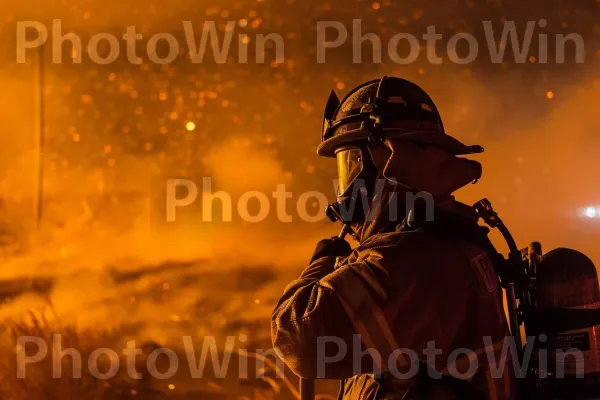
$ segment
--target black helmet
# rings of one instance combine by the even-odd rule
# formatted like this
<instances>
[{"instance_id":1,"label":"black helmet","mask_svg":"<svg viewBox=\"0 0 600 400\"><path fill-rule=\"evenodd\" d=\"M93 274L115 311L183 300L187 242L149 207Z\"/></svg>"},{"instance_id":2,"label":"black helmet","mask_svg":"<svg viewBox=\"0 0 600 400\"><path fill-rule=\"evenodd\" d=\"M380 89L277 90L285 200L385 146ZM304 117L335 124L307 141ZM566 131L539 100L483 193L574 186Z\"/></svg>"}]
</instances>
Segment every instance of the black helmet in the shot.
<instances>
[{"instance_id":1,"label":"black helmet","mask_svg":"<svg viewBox=\"0 0 600 400\"><path fill-rule=\"evenodd\" d=\"M335 152L340 146L356 141L389 138L401 138L437 146L447 150L456 155L479 153L484 150L480 145L468 146L445 133L443 123L436 106L427 93L416 84L400 78L385 76L381 79L367 82L354 89L340 102L336 94L332 91L325 109L321 144L318 148L318 155L335 158Z\"/></svg>"}]
</instances>

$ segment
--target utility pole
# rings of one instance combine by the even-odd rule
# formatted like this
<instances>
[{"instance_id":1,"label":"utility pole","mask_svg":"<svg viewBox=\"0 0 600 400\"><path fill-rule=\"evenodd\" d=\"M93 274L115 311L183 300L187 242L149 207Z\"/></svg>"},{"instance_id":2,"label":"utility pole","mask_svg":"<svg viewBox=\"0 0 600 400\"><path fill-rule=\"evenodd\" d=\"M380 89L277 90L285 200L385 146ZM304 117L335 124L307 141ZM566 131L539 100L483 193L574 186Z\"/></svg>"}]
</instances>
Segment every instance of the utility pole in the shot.
<instances>
[{"instance_id":1,"label":"utility pole","mask_svg":"<svg viewBox=\"0 0 600 400\"><path fill-rule=\"evenodd\" d=\"M43 172L44 139L45 135L44 106L44 45L39 47L35 71L35 100L36 104L35 133L35 166L38 172L36 185L37 189L34 195L34 213L36 221L36 226L39 230L43 214L43 190L44 176Z\"/></svg>"}]
</instances>

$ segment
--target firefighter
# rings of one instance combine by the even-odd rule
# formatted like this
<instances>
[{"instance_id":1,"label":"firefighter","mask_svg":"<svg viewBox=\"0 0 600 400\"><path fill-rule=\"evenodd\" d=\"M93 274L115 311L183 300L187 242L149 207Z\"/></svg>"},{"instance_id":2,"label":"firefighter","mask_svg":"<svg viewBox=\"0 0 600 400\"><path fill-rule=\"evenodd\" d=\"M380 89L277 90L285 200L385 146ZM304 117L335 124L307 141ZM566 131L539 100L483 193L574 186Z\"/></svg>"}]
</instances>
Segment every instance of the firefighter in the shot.
<instances>
[{"instance_id":1,"label":"firefighter","mask_svg":"<svg viewBox=\"0 0 600 400\"><path fill-rule=\"evenodd\" d=\"M418 85L399 78L385 77L354 88L341 102L333 92L326 107L322 139L317 154L337 159L339 184L337 202L330 206L328 214L341 221L359 243L355 250L339 236L318 243L309 265L297 280L287 286L272 315L272 336L274 348L291 370L303 379L341 379L340 399L510 399L515 381L511 369L511 352L505 340L510 335L502 305L502 294L494 264L497 254L487 237L487 230L478 224L478 216L472 208L455 200L452 194L458 189L481 178L481 164L460 156L483 152L481 146L468 146L445 133L441 118L433 101Z\"/></svg>"}]
</instances>

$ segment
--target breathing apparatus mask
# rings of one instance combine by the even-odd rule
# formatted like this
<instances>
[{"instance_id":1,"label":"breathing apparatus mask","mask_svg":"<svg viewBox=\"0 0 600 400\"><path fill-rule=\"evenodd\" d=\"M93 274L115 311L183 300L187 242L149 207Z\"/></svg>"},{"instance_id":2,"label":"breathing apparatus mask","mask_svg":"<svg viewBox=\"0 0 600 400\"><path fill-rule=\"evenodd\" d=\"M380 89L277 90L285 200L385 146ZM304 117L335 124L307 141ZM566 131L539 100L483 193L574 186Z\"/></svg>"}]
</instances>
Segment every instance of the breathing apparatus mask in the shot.
<instances>
[{"instance_id":1,"label":"breathing apparatus mask","mask_svg":"<svg viewBox=\"0 0 600 400\"><path fill-rule=\"evenodd\" d=\"M374 163L371 155L365 143L340 147L336 152L338 178L337 197L336 202L329 205L327 209L327 216L334 222L339 220L344 224L350 224L363 221L367 218L370 204L376 190L376 186L378 174L378 170Z\"/></svg>"}]
</instances>

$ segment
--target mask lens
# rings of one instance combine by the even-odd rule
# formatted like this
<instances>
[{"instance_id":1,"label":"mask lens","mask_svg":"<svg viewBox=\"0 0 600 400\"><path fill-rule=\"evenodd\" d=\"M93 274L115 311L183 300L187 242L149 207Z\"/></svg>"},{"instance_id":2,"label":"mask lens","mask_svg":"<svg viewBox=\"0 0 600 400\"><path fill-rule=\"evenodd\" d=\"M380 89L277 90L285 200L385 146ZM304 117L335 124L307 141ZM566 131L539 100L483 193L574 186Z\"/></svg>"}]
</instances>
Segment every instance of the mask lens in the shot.
<instances>
[{"instance_id":1,"label":"mask lens","mask_svg":"<svg viewBox=\"0 0 600 400\"><path fill-rule=\"evenodd\" d=\"M362 170L363 166L362 161L361 150L357 148L351 148L353 149L342 150L336 153L337 159L339 183L338 194L339 195L343 194L351 185Z\"/></svg>"}]
</instances>

